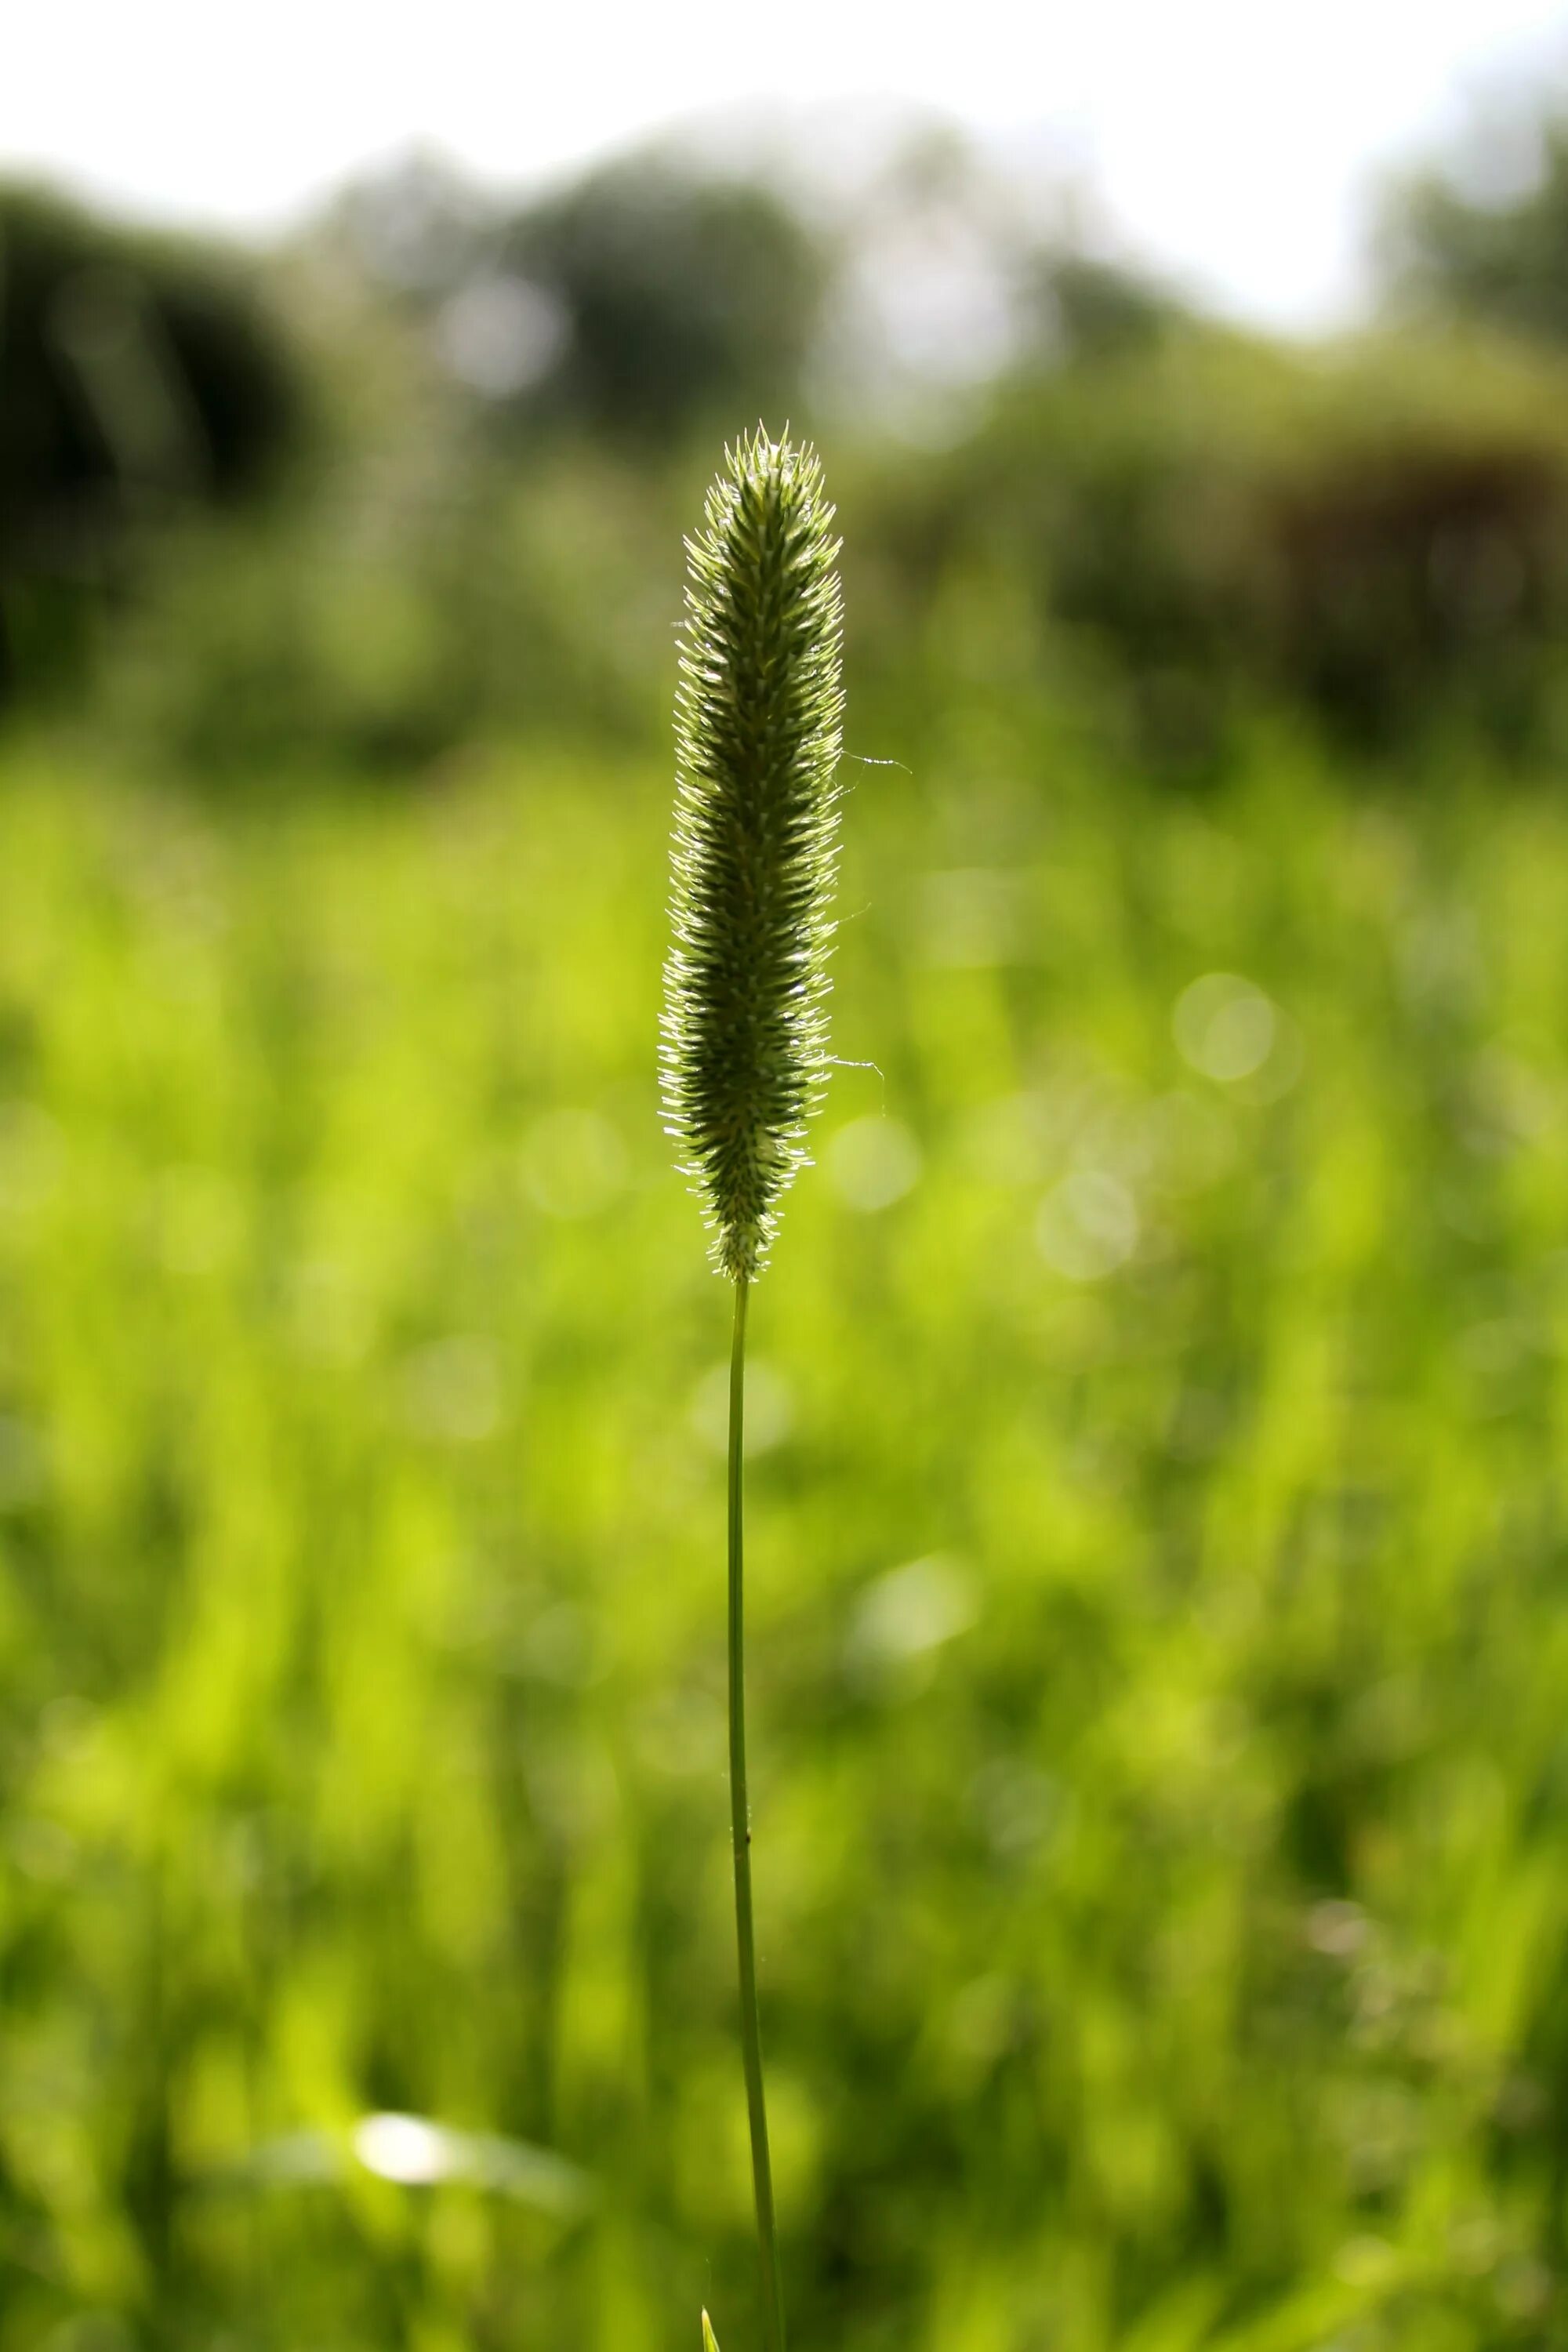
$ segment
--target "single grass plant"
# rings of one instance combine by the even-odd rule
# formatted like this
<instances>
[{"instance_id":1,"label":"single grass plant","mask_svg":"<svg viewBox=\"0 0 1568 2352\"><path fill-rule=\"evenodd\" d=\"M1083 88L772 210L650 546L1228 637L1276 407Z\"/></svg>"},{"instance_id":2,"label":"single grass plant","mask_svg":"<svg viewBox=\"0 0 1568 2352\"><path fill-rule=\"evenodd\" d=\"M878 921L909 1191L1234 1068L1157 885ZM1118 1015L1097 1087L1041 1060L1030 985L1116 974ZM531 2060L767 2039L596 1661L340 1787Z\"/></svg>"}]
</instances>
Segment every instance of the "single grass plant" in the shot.
<instances>
[{"instance_id":1,"label":"single grass plant","mask_svg":"<svg viewBox=\"0 0 1568 2352\"><path fill-rule=\"evenodd\" d=\"M689 543L687 608L676 716L678 783L673 848L672 929L662 1028L662 1080L667 1125L706 1212L715 1265L734 1288L728 1435L728 1722L741 2025L767 2352L784 2352L784 2332L757 2001L745 1733L743 1609L743 1425L748 1300L777 1233L783 1192L806 1160L805 1132L827 1076L827 969L838 837L841 727L841 604L832 520L816 453L759 429L734 447L709 495L702 531ZM705 2312L704 2344L716 2352Z\"/></svg>"}]
</instances>

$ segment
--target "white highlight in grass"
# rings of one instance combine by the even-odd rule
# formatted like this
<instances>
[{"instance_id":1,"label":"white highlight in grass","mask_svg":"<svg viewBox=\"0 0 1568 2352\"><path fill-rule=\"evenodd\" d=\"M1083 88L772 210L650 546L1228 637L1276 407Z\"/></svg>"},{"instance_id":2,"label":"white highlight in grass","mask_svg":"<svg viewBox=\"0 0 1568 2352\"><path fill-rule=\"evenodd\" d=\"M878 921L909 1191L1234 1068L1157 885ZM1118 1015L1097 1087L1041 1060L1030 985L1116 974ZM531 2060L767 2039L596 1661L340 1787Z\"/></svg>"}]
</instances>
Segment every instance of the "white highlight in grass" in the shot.
<instances>
[{"instance_id":1,"label":"white highlight in grass","mask_svg":"<svg viewBox=\"0 0 1568 2352\"><path fill-rule=\"evenodd\" d=\"M358 2164L376 2177L401 2186L422 2189L453 2181L502 2195L567 2219L585 2210L594 2200L594 2178L549 2148L494 2134L460 2131L421 2116L383 2111L360 2117L348 2135L349 2150ZM256 2148L242 2171L256 2179L305 2184L341 2178L344 2169L340 2142L333 2134L313 2131L290 2135Z\"/></svg>"},{"instance_id":2,"label":"white highlight in grass","mask_svg":"<svg viewBox=\"0 0 1568 2352\"><path fill-rule=\"evenodd\" d=\"M427 2184L450 2177L444 2134L428 2121L410 2115L382 2113L366 2116L355 2126L353 2136L354 2151L361 2163L378 2177L403 2184Z\"/></svg>"},{"instance_id":3,"label":"white highlight in grass","mask_svg":"<svg viewBox=\"0 0 1568 2352\"><path fill-rule=\"evenodd\" d=\"M1082 1171L1068 1176L1045 1196L1036 1223L1036 1244L1047 1265L1069 1280L1084 1284L1102 1279L1125 1264L1137 1246L1141 1229L1137 1208L1130 1191L1117 1178L1100 1171Z\"/></svg>"},{"instance_id":4,"label":"white highlight in grass","mask_svg":"<svg viewBox=\"0 0 1568 2352\"><path fill-rule=\"evenodd\" d=\"M842 1200L852 1208L868 1214L879 1213L908 1195L921 1176L921 1151L908 1129L895 1119L870 1116L852 1121L837 1132L828 1144L826 1158L826 1176Z\"/></svg>"}]
</instances>

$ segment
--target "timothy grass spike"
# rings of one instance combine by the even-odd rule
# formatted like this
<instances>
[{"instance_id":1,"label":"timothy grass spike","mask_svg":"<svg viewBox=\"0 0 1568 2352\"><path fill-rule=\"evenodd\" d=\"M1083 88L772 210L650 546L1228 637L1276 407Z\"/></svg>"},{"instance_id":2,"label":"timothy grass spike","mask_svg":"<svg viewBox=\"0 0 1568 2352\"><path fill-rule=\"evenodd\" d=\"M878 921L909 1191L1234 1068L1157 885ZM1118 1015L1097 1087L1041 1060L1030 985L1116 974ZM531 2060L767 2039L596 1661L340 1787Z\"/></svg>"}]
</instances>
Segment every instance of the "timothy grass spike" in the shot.
<instances>
[{"instance_id":1,"label":"timothy grass spike","mask_svg":"<svg viewBox=\"0 0 1568 2352\"><path fill-rule=\"evenodd\" d=\"M832 520L816 453L759 428L734 446L709 494L702 531L688 544L687 610L677 701L677 796L673 846L672 931L661 1032L661 1083L667 1122L705 1207L716 1265L734 1285L728 1441L729 1751L742 2053L751 2139L766 2352L785 2352L757 1994L745 1735L742 1471L747 1299L775 1234L782 1193L805 1159L805 1130L827 1077L827 961L837 845L842 624ZM704 2315L705 2352L717 2352Z\"/></svg>"},{"instance_id":2,"label":"timothy grass spike","mask_svg":"<svg viewBox=\"0 0 1568 2352\"><path fill-rule=\"evenodd\" d=\"M827 1077L827 963L838 838L842 617L832 516L816 452L759 428L736 445L709 494L702 531L688 543L689 571L677 713L677 799L673 846L672 935L661 1027L661 1079L666 1122L706 1210L717 1267L737 1282L749 1283L767 1261L784 1192L807 1159L805 1134Z\"/></svg>"}]
</instances>

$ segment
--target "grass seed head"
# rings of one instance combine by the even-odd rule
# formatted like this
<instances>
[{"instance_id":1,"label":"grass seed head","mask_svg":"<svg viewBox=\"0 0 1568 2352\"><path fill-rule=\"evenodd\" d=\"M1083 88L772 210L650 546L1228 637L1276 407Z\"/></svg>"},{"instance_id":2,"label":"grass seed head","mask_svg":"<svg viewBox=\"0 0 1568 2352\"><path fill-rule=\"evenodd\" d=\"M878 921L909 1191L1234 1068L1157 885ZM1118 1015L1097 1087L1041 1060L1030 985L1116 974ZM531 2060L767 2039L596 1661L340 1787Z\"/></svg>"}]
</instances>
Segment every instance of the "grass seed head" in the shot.
<instances>
[{"instance_id":1,"label":"grass seed head","mask_svg":"<svg viewBox=\"0 0 1568 2352\"><path fill-rule=\"evenodd\" d=\"M734 1280L750 1281L766 1262L785 1188L806 1160L805 1129L827 1078L827 961L838 839L842 618L832 520L816 453L759 429L734 447L709 493L702 531L689 542L685 625L676 710L677 793L673 845L672 930L661 1032L661 1078L666 1123L705 1208L717 1266Z\"/></svg>"}]
</instances>

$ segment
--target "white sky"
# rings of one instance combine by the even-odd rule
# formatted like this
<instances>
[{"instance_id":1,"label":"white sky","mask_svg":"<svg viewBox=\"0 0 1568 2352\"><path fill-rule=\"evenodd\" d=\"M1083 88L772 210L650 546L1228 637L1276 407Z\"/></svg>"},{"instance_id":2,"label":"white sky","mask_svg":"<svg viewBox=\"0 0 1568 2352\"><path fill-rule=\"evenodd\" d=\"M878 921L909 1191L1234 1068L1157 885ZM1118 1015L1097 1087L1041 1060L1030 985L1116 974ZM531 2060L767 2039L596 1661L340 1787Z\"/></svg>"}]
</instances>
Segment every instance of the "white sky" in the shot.
<instances>
[{"instance_id":1,"label":"white sky","mask_svg":"<svg viewBox=\"0 0 1568 2352\"><path fill-rule=\"evenodd\" d=\"M253 230L283 225L350 172L425 143L484 174L516 184L548 175L679 119L739 102L813 105L867 97L935 109L1047 156L1055 145L1090 181L1132 246L1229 306L1287 326L1329 321L1352 299L1361 200L1377 170L1454 132L1474 106L1532 67L1568 70L1568 0L277 0L246 10L201 0L0 0L0 172L38 170L142 214Z\"/></svg>"}]
</instances>

